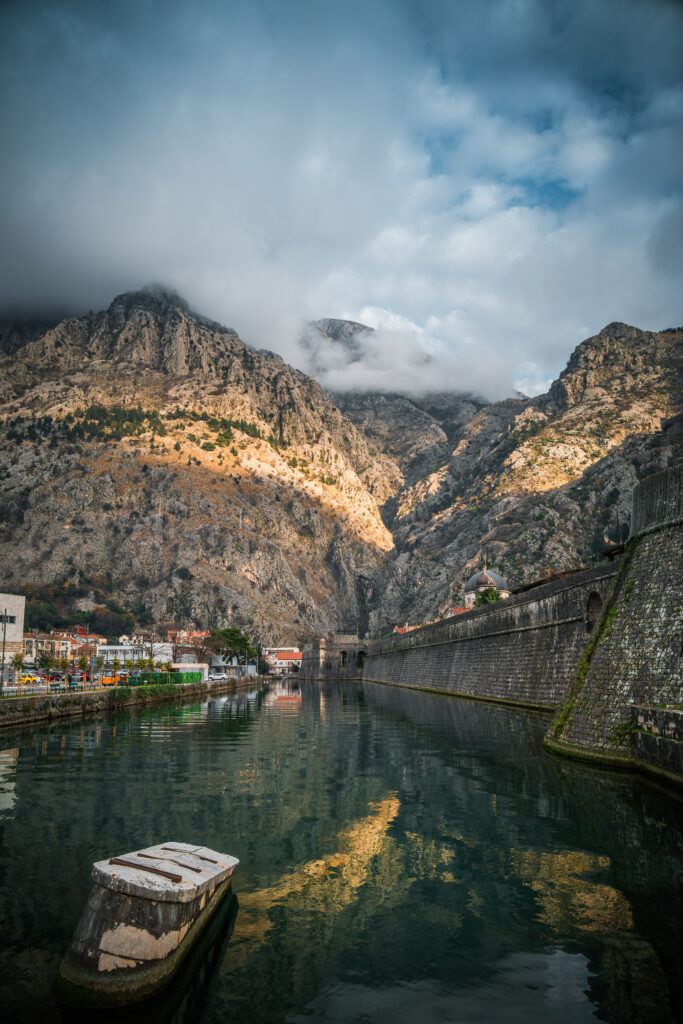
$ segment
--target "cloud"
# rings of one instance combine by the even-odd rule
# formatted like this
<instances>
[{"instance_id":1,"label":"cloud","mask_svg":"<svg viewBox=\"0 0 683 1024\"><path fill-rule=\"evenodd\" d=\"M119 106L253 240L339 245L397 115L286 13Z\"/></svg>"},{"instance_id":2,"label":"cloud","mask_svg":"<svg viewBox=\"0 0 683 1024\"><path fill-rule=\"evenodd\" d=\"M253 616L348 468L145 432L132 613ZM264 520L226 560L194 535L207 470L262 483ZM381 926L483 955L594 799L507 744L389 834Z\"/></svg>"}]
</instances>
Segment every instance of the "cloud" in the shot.
<instances>
[{"instance_id":1,"label":"cloud","mask_svg":"<svg viewBox=\"0 0 683 1024\"><path fill-rule=\"evenodd\" d=\"M679 284L683 91L680 61L683 15L679 5L655 0L447 2L378 0L337 5L317 2L212 2L121 0L113 6L79 0L4 4L0 24L6 44L1 74L4 153L2 170L0 305L102 307L118 291L158 279L177 289L197 309L236 328L252 345L267 347L340 387L443 388L445 379L494 397L511 392L516 381L542 382L558 373L575 343L616 318L654 329L683 322ZM301 320L324 316L370 321L377 330L362 362L341 366L315 359L300 341Z\"/></svg>"}]
</instances>

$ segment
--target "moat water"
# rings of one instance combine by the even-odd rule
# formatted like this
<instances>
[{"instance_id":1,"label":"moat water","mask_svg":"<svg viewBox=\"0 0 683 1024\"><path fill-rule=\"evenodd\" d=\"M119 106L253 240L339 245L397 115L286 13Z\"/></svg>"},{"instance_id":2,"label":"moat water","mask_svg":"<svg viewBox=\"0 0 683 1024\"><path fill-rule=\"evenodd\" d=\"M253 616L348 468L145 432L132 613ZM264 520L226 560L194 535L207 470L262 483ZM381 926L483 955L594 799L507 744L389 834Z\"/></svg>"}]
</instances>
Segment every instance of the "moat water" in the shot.
<instances>
[{"instance_id":1,"label":"moat water","mask_svg":"<svg viewBox=\"0 0 683 1024\"><path fill-rule=\"evenodd\" d=\"M88 895L92 861L165 840L196 842L236 855L242 862L234 886L239 908L226 904L195 964L157 1006L144 1010L146 1022L422 1022L571 1024L599 1019L621 1024L680 1021L683 1004L683 806L673 795L632 776L604 773L551 758L540 747L547 719L539 715L367 684L303 685L286 700L265 692L0 736L0 1008L8 1022L77 1020L54 1003L50 984ZM125 1012L88 1019L132 1020Z\"/></svg>"}]
</instances>

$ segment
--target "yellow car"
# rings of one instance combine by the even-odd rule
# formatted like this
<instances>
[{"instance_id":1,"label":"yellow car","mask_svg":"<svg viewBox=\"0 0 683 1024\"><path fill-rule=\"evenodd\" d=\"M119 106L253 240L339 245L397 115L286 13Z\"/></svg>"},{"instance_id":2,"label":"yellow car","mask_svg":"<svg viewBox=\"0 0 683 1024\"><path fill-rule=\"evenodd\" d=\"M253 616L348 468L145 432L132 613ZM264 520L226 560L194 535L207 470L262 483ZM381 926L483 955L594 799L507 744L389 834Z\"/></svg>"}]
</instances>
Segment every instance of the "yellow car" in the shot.
<instances>
[{"instance_id":1,"label":"yellow car","mask_svg":"<svg viewBox=\"0 0 683 1024\"><path fill-rule=\"evenodd\" d=\"M21 679L21 685L38 685L41 681L38 677L32 674L28 673L26 674L22 674Z\"/></svg>"}]
</instances>

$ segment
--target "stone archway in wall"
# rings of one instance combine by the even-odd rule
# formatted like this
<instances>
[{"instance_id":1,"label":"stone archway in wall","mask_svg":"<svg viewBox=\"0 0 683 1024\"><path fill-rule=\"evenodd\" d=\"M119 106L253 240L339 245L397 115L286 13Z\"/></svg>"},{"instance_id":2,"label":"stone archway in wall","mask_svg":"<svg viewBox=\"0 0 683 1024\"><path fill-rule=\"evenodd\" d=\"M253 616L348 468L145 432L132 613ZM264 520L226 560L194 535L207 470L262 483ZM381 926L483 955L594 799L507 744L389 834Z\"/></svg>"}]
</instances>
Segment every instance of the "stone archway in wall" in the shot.
<instances>
[{"instance_id":1,"label":"stone archway in wall","mask_svg":"<svg viewBox=\"0 0 683 1024\"><path fill-rule=\"evenodd\" d=\"M347 651L343 649L340 653L340 668L345 669L347 665Z\"/></svg>"},{"instance_id":2,"label":"stone archway in wall","mask_svg":"<svg viewBox=\"0 0 683 1024\"><path fill-rule=\"evenodd\" d=\"M602 599L598 593L594 591L589 596L586 608L586 631L591 632L600 618L602 607Z\"/></svg>"},{"instance_id":3,"label":"stone archway in wall","mask_svg":"<svg viewBox=\"0 0 683 1024\"><path fill-rule=\"evenodd\" d=\"M357 666L359 670L363 670L364 663L368 653L364 650L360 650L357 654Z\"/></svg>"}]
</instances>

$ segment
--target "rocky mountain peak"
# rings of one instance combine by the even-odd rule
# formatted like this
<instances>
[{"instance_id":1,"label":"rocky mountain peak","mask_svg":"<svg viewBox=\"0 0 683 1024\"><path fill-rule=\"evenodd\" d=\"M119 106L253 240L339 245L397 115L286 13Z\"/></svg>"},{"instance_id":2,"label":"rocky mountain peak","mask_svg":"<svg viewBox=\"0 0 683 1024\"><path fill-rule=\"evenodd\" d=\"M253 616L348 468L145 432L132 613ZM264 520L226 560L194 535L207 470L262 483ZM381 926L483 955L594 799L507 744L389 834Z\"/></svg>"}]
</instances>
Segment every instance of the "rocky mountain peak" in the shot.
<instances>
[{"instance_id":1,"label":"rocky mountain peak","mask_svg":"<svg viewBox=\"0 0 683 1024\"><path fill-rule=\"evenodd\" d=\"M310 352L310 366L314 375L324 375L329 371L330 365L338 366L340 359L352 363L360 362L365 354L363 338L373 334L373 329L359 322L333 318L323 318L316 321L304 322L300 338L301 346Z\"/></svg>"},{"instance_id":2,"label":"rocky mountain peak","mask_svg":"<svg viewBox=\"0 0 683 1024\"><path fill-rule=\"evenodd\" d=\"M111 322L124 323L137 309L163 317L167 316L170 311L176 309L189 313L189 305L178 293L161 285L155 284L149 284L140 289L121 293L115 297L108 308L107 313Z\"/></svg>"},{"instance_id":3,"label":"rocky mountain peak","mask_svg":"<svg viewBox=\"0 0 683 1024\"><path fill-rule=\"evenodd\" d=\"M345 342L358 335L373 333L374 329L361 323L342 319L332 318L323 318L313 322L313 326L317 328L320 333L332 340Z\"/></svg>"},{"instance_id":4,"label":"rocky mountain peak","mask_svg":"<svg viewBox=\"0 0 683 1024\"><path fill-rule=\"evenodd\" d=\"M105 311L64 320L23 346L22 360L6 366L7 381L20 389L57 370L79 369L86 361L114 361L120 366L143 366L177 376L193 374L214 374L236 355L243 356L248 348L232 330L192 312L185 300L171 290L152 284L138 291L125 292L117 296Z\"/></svg>"},{"instance_id":5,"label":"rocky mountain peak","mask_svg":"<svg viewBox=\"0 0 683 1024\"><path fill-rule=\"evenodd\" d=\"M640 377L644 383L653 367L665 364L673 354L673 349L680 346L680 342L674 334L647 332L620 322L614 322L609 324L597 334L581 342L573 352L565 369L550 388L550 399L559 409L565 409L582 401L585 395L593 389L613 386L617 378L624 378L625 383Z\"/></svg>"}]
</instances>

